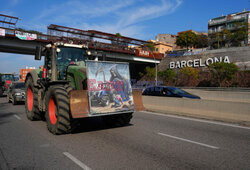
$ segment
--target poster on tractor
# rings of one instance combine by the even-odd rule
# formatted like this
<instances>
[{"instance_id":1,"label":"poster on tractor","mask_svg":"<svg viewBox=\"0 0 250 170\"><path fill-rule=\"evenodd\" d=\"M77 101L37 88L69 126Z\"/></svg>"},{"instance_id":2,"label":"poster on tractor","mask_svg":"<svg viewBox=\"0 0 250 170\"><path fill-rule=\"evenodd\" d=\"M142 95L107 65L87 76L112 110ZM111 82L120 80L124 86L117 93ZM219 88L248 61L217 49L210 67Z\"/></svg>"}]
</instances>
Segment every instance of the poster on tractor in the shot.
<instances>
[{"instance_id":1,"label":"poster on tractor","mask_svg":"<svg viewBox=\"0 0 250 170\"><path fill-rule=\"evenodd\" d=\"M113 113L122 112L128 112L134 110L134 106L132 94L132 88L130 82L129 63L104 62L92 61L86 61L87 70L87 74L88 82L87 80L88 88L89 101L90 109L90 113L94 115L97 114Z\"/></svg>"}]
</instances>

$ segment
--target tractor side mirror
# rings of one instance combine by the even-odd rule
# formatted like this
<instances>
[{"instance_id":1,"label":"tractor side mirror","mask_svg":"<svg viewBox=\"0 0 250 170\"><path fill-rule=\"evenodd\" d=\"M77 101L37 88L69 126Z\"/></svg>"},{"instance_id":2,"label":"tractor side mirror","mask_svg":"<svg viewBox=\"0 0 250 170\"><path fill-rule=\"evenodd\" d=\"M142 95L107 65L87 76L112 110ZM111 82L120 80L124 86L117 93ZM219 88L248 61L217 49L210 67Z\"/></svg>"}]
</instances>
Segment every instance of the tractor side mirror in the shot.
<instances>
[{"instance_id":1,"label":"tractor side mirror","mask_svg":"<svg viewBox=\"0 0 250 170\"><path fill-rule=\"evenodd\" d=\"M37 46L36 48L35 55L35 60L41 60L42 54L42 47L41 46Z\"/></svg>"}]
</instances>

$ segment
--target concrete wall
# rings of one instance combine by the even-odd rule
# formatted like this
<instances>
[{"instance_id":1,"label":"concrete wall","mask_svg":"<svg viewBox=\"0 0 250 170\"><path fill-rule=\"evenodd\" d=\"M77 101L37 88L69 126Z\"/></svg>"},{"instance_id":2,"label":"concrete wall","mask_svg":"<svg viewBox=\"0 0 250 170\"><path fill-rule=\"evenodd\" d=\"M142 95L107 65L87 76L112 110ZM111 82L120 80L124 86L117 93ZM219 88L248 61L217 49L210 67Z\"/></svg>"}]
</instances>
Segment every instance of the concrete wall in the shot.
<instances>
[{"instance_id":1,"label":"concrete wall","mask_svg":"<svg viewBox=\"0 0 250 170\"><path fill-rule=\"evenodd\" d=\"M250 126L250 101L245 99L250 93L246 94L247 95L240 93L230 94L226 97L221 96L222 93L217 95L215 92L208 93L206 92L197 92L193 94L201 94L202 99L195 99L167 97L143 96L143 103L147 111L151 111L170 114L184 115L189 116L208 119L225 121L238 123ZM241 100L229 100L233 97L239 98ZM204 98L202 97L207 95L209 93L210 97Z\"/></svg>"},{"instance_id":2,"label":"concrete wall","mask_svg":"<svg viewBox=\"0 0 250 170\"><path fill-rule=\"evenodd\" d=\"M240 102L245 103L249 103L250 106L250 91L249 90L241 91L228 91L222 90L204 89L197 89L181 88L184 90L192 94L198 95L199 96L204 100L210 100L223 101Z\"/></svg>"},{"instance_id":3,"label":"concrete wall","mask_svg":"<svg viewBox=\"0 0 250 170\"><path fill-rule=\"evenodd\" d=\"M209 58L218 58L228 56L229 60L234 63L238 66L240 70L250 70L250 46L246 47L243 47L227 48L215 50L208 50L196 55L183 56L177 57L165 57L161 62L159 65L159 70L163 70L170 67L170 62L174 62L181 61L185 60L185 61L197 59L202 59L202 61L206 61ZM202 70L207 70L207 67L198 67Z\"/></svg>"}]
</instances>

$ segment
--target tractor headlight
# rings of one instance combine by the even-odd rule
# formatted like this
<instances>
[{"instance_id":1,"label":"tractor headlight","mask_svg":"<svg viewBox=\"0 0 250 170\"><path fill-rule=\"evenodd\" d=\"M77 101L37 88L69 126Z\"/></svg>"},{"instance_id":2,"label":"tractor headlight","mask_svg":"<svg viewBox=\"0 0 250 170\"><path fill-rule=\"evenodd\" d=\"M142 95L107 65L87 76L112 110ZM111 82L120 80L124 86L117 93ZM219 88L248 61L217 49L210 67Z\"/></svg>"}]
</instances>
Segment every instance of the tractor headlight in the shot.
<instances>
[{"instance_id":1,"label":"tractor headlight","mask_svg":"<svg viewBox=\"0 0 250 170\"><path fill-rule=\"evenodd\" d=\"M18 92L19 93L15 93L16 96L20 96L22 94Z\"/></svg>"}]
</instances>

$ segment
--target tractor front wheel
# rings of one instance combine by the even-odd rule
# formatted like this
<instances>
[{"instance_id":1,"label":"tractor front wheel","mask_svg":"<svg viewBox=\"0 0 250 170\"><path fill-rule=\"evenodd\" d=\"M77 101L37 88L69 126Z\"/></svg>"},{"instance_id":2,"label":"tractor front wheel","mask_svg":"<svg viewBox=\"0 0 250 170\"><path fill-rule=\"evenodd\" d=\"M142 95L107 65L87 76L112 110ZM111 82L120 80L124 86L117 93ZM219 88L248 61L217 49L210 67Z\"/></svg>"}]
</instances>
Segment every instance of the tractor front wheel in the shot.
<instances>
[{"instance_id":1,"label":"tractor front wheel","mask_svg":"<svg viewBox=\"0 0 250 170\"><path fill-rule=\"evenodd\" d=\"M71 118L70 113L69 96L67 90L64 86L58 85L54 85L49 88L47 92L46 99L46 111L45 115L47 123L48 130L52 133L57 135L69 133L71 130Z\"/></svg>"},{"instance_id":2,"label":"tractor front wheel","mask_svg":"<svg viewBox=\"0 0 250 170\"><path fill-rule=\"evenodd\" d=\"M28 119L33 121L34 120L39 120L41 119L41 115L39 111L38 104L38 88L34 86L34 85L33 81L31 77L28 77L25 87L26 91L25 107L26 113ZM13 96L12 102L15 103L14 98Z\"/></svg>"}]
</instances>

